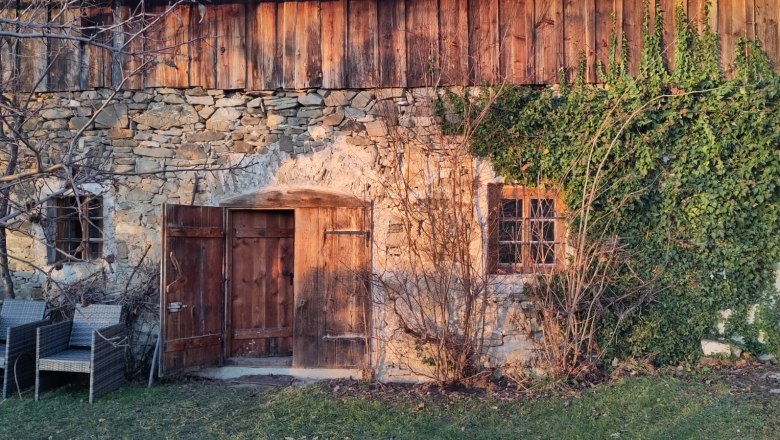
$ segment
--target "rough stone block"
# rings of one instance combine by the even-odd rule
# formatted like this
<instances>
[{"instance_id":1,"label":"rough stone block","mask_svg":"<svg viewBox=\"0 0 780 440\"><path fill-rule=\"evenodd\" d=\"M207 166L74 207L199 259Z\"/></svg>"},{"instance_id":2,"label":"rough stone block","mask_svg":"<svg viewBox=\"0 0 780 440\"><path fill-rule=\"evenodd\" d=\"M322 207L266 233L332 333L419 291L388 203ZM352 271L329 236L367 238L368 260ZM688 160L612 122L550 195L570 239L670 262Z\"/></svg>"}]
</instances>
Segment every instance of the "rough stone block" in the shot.
<instances>
[{"instance_id":1,"label":"rough stone block","mask_svg":"<svg viewBox=\"0 0 780 440\"><path fill-rule=\"evenodd\" d=\"M128 108L126 104L116 104L108 106L98 113L95 118L95 123L97 127L107 128L111 128L115 127L120 128L127 128L129 124L128 113Z\"/></svg>"},{"instance_id":2,"label":"rough stone block","mask_svg":"<svg viewBox=\"0 0 780 440\"><path fill-rule=\"evenodd\" d=\"M213 106L215 102L213 97L208 95L186 95L186 100L188 104L194 105L198 105Z\"/></svg>"}]
</instances>

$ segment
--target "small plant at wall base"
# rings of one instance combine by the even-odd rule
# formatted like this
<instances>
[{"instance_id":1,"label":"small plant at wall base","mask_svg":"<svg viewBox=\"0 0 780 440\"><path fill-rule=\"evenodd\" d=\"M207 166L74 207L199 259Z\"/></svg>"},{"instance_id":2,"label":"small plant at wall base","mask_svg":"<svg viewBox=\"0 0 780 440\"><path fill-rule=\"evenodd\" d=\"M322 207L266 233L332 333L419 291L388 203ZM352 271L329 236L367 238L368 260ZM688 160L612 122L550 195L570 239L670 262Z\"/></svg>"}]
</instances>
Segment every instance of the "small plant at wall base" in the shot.
<instances>
[{"instance_id":1,"label":"small plant at wall base","mask_svg":"<svg viewBox=\"0 0 780 440\"><path fill-rule=\"evenodd\" d=\"M726 336L739 335L758 352L777 351L777 306L772 307L776 264L780 259L780 79L757 43L743 40L738 44L733 78L726 79L718 66L717 39L705 23L701 36L692 30L681 8L677 10L674 69L664 67L660 21L651 32L645 32L644 49L637 78L627 75L624 57L617 55L617 38L613 36L610 65L604 74L605 87L585 85L581 80L556 90L520 87L505 89L473 136L472 152L490 159L496 172L517 183L533 186L544 184L561 187L565 204L575 208L570 214L570 244L576 257L578 249L571 241L614 243L624 250L623 258L611 265L611 275L602 279L604 296L596 303L605 313L596 315L599 338L593 353L611 356L652 356L658 364L670 364L700 356L700 339L714 333L719 310L730 309L732 313ZM761 304L756 319L745 320L754 304ZM593 284L581 286L584 293Z\"/></svg>"}]
</instances>

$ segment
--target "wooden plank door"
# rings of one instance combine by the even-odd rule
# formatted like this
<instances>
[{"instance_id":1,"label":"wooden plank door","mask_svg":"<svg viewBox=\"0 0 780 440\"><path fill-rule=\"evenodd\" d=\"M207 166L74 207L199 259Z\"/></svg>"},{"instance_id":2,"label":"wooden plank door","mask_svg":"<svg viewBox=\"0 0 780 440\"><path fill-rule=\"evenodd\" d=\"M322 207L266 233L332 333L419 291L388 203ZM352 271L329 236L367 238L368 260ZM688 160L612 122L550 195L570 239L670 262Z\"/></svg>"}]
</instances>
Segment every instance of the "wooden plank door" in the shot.
<instances>
[{"instance_id":1,"label":"wooden plank door","mask_svg":"<svg viewBox=\"0 0 780 440\"><path fill-rule=\"evenodd\" d=\"M164 209L163 226L163 257L162 272L163 288L161 294L161 334L163 338L160 376L190 368L213 366L221 363L224 307L224 262L225 250L223 208L174 205L166 205Z\"/></svg>"},{"instance_id":2,"label":"wooden plank door","mask_svg":"<svg viewBox=\"0 0 780 440\"><path fill-rule=\"evenodd\" d=\"M366 277L369 271L370 223L367 210L363 208L308 208L296 210L296 277L295 320L293 366L313 368L366 367L371 314L371 306Z\"/></svg>"},{"instance_id":3,"label":"wooden plank door","mask_svg":"<svg viewBox=\"0 0 780 440\"><path fill-rule=\"evenodd\" d=\"M236 210L230 213L230 297L228 326L229 346L229 355L235 357L291 356L293 347L293 249L295 224L293 211Z\"/></svg>"}]
</instances>

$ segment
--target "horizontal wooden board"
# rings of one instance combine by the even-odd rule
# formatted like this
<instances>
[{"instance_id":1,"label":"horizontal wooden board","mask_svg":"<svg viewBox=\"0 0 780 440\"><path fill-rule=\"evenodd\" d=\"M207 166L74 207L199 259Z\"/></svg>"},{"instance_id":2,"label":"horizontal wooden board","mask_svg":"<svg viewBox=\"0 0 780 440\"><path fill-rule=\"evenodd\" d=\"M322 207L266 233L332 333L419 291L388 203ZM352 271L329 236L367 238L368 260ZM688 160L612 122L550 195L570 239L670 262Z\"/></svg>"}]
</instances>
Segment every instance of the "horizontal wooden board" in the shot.
<instances>
[{"instance_id":1,"label":"horizontal wooden board","mask_svg":"<svg viewBox=\"0 0 780 440\"><path fill-rule=\"evenodd\" d=\"M214 334L212 335L208 335L170 341L165 344L165 353L181 351L189 349L207 347L221 344L222 340L222 334Z\"/></svg>"},{"instance_id":2,"label":"horizontal wooden board","mask_svg":"<svg viewBox=\"0 0 780 440\"><path fill-rule=\"evenodd\" d=\"M170 227L168 231L168 236L173 237L187 237L210 238L220 238L224 236L224 232L221 227Z\"/></svg>"},{"instance_id":3,"label":"horizontal wooden board","mask_svg":"<svg viewBox=\"0 0 780 440\"><path fill-rule=\"evenodd\" d=\"M294 228L234 228L234 237L239 238L290 238L294 236Z\"/></svg>"},{"instance_id":4,"label":"horizontal wooden board","mask_svg":"<svg viewBox=\"0 0 780 440\"><path fill-rule=\"evenodd\" d=\"M284 327L282 328L268 328L260 329L256 328L248 329L235 329L233 333L233 339L241 340L244 339L272 338L283 337L293 337L293 327Z\"/></svg>"},{"instance_id":5,"label":"horizontal wooden board","mask_svg":"<svg viewBox=\"0 0 780 440\"><path fill-rule=\"evenodd\" d=\"M780 66L780 7L775 0L712 1L708 17L704 17L704 0L662 0L647 2L628 0L305 0L294 1L224 0L186 4L171 10L163 0L144 1L144 7L86 8L80 15L80 33L104 45L118 47L141 29L113 24L146 12L146 22L155 21L127 51L136 54L113 60L110 51L86 44L77 45L56 39L28 39L20 43L16 54L2 53L4 75L18 68L20 82L22 89L61 90L109 87L124 74L145 67L123 87L195 87L262 90L280 89L410 87L433 85L467 85L499 83L534 84L556 83L563 72L570 81L583 59L587 82L598 82L597 64L606 64L611 34L618 36L618 52L627 55L629 72L636 74L642 50L644 4L650 4L649 24L663 18L664 59L671 65L673 61L675 7L681 4L698 30L705 21L719 34L722 68L731 76L739 38L757 38L776 66ZM45 14L20 11L19 15L36 29L46 18ZM171 14L157 21L156 14ZM58 60L48 69L49 60ZM70 18L59 15L59 22Z\"/></svg>"}]
</instances>

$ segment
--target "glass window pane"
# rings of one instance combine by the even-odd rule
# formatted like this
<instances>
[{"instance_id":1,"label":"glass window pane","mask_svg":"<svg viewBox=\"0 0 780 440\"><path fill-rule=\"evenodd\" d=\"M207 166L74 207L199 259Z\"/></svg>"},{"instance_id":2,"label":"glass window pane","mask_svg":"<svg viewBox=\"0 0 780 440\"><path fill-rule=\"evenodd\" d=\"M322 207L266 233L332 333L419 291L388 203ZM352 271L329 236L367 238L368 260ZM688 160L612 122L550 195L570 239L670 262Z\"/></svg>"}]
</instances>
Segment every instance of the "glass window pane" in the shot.
<instances>
[{"instance_id":1,"label":"glass window pane","mask_svg":"<svg viewBox=\"0 0 780 440\"><path fill-rule=\"evenodd\" d=\"M89 258L92 259L96 259L101 257L102 245L101 243L89 243Z\"/></svg>"},{"instance_id":2,"label":"glass window pane","mask_svg":"<svg viewBox=\"0 0 780 440\"><path fill-rule=\"evenodd\" d=\"M554 264L555 260L555 244L530 244L531 257L535 264Z\"/></svg>"},{"instance_id":3,"label":"glass window pane","mask_svg":"<svg viewBox=\"0 0 780 440\"><path fill-rule=\"evenodd\" d=\"M499 263L506 264L512 264L517 263L521 261L521 246L518 244L499 244Z\"/></svg>"},{"instance_id":4,"label":"glass window pane","mask_svg":"<svg viewBox=\"0 0 780 440\"><path fill-rule=\"evenodd\" d=\"M510 218L517 218L522 217L522 200L506 199L502 199L502 216Z\"/></svg>"},{"instance_id":5,"label":"glass window pane","mask_svg":"<svg viewBox=\"0 0 780 440\"><path fill-rule=\"evenodd\" d=\"M540 241L552 242L555 241L554 221L536 221L532 222L531 235L531 240L539 242Z\"/></svg>"},{"instance_id":6,"label":"glass window pane","mask_svg":"<svg viewBox=\"0 0 780 440\"><path fill-rule=\"evenodd\" d=\"M499 241L521 241L522 237L522 227L520 222L516 221L501 221L499 227Z\"/></svg>"},{"instance_id":7,"label":"glass window pane","mask_svg":"<svg viewBox=\"0 0 780 440\"><path fill-rule=\"evenodd\" d=\"M554 199L531 199L531 218L554 218Z\"/></svg>"}]
</instances>

